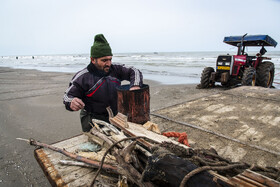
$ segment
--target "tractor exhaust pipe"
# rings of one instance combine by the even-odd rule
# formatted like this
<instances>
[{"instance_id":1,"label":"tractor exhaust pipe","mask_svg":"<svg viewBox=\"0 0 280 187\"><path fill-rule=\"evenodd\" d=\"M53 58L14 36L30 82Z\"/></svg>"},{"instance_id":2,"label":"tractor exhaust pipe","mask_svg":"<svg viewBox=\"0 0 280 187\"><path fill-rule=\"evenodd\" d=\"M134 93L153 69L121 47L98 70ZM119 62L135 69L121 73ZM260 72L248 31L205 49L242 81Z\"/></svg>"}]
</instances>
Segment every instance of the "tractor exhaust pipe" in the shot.
<instances>
[{"instance_id":1,"label":"tractor exhaust pipe","mask_svg":"<svg viewBox=\"0 0 280 187\"><path fill-rule=\"evenodd\" d=\"M238 54L236 55L240 55L244 54L244 50L245 48L243 46L243 42L245 37L248 33L247 33L243 35L241 41L242 42L237 45L238 47ZM243 49L241 48L243 47Z\"/></svg>"}]
</instances>

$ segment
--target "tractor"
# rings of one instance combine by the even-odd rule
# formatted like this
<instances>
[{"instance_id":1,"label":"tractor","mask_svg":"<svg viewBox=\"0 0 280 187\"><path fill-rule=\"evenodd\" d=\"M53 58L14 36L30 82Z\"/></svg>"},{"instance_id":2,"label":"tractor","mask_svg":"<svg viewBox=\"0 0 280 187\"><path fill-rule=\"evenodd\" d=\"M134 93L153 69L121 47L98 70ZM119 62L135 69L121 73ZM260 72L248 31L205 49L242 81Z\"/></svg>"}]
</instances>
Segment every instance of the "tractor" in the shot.
<instances>
[{"instance_id":1,"label":"tractor","mask_svg":"<svg viewBox=\"0 0 280 187\"><path fill-rule=\"evenodd\" d=\"M237 55L222 55L218 56L216 63L216 71L211 67L205 67L201 75L200 88L207 88L214 87L216 82L220 82L222 86L229 87L239 85L239 84L249 86L260 86L268 88L271 88L273 83L274 78L274 74L275 68L273 63L267 60L272 60L270 58L262 56L267 52L264 46L271 46L276 47L277 43L274 39L267 35L248 35L246 34L242 36L234 36L224 37L224 43L237 47ZM245 47L253 47L260 47L260 51L256 55L252 56L248 55L245 51Z\"/></svg>"}]
</instances>

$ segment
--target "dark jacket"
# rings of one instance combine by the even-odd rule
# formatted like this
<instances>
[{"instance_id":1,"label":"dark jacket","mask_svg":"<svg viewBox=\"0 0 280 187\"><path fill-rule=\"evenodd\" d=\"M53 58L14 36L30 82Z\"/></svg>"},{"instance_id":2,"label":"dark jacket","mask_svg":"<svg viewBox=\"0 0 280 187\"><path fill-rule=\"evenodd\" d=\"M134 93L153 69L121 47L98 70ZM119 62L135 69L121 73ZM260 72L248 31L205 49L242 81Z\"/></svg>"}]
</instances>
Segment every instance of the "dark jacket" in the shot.
<instances>
[{"instance_id":1,"label":"dark jacket","mask_svg":"<svg viewBox=\"0 0 280 187\"><path fill-rule=\"evenodd\" d=\"M123 65L112 64L109 73L104 74L104 72L97 69L94 64L90 63L87 67L75 74L69 85L69 87L66 91L63 99L66 109L71 111L70 104L74 97L80 98L85 104L84 110L89 113L98 116L108 116L108 111L107 113L106 107L110 106L115 116L117 112L117 92L116 87L120 86L122 80L126 80L130 81L130 87L137 86L142 86L142 73L138 70L132 67L128 68Z\"/></svg>"}]
</instances>

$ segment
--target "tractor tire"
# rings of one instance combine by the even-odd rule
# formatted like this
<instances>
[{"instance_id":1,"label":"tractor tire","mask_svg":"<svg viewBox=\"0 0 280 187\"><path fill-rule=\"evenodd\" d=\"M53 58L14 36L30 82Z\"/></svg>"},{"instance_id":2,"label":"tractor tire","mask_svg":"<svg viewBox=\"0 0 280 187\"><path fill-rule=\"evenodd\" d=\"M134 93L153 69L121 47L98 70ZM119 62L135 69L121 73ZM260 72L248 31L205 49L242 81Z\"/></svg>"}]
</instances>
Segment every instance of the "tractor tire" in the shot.
<instances>
[{"instance_id":1,"label":"tractor tire","mask_svg":"<svg viewBox=\"0 0 280 187\"><path fill-rule=\"evenodd\" d=\"M208 67L204 68L204 69L201 75L201 82L200 80L201 85L200 83L201 88L209 88L214 86L214 82L210 80L211 76L211 73L215 71L214 70L212 67Z\"/></svg>"},{"instance_id":2,"label":"tractor tire","mask_svg":"<svg viewBox=\"0 0 280 187\"><path fill-rule=\"evenodd\" d=\"M245 69L245 71L244 71L241 83L241 85L246 86L255 86L256 84L256 71L254 67L247 67L249 68Z\"/></svg>"},{"instance_id":3,"label":"tractor tire","mask_svg":"<svg viewBox=\"0 0 280 187\"><path fill-rule=\"evenodd\" d=\"M273 83L274 78L275 68L273 63L269 61L265 61L258 65L257 70L257 75L256 84L257 86L261 86L267 88L271 88Z\"/></svg>"}]
</instances>

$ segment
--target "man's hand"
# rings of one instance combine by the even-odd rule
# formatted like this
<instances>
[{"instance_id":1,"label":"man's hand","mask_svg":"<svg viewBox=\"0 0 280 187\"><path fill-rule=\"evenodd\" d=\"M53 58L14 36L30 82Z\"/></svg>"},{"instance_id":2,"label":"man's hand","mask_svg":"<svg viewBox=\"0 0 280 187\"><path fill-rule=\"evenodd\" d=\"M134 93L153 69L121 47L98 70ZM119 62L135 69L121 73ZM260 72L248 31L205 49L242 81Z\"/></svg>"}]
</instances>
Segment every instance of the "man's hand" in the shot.
<instances>
[{"instance_id":1,"label":"man's hand","mask_svg":"<svg viewBox=\"0 0 280 187\"><path fill-rule=\"evenodd\" d=\"M137 90L141 88L138 86L134 86L129 89L130 91L135 90Z\"/></svg>"},{"instance_id":2,"label":"man's hand","mask_svg":"<svg viewBox=\"0 0 280 187\"><path fill-rule=\"evenodd\" d=\"M85 105L82 100L78 98L74 98L71 103L70 106L70 107L73 111L77 111L83 108L84 108Z\"/></svg>"}]
</instances>

